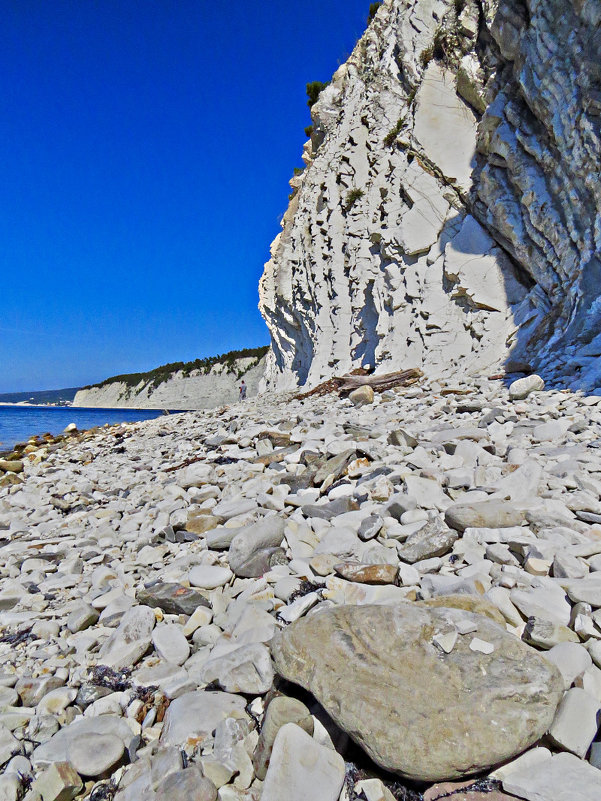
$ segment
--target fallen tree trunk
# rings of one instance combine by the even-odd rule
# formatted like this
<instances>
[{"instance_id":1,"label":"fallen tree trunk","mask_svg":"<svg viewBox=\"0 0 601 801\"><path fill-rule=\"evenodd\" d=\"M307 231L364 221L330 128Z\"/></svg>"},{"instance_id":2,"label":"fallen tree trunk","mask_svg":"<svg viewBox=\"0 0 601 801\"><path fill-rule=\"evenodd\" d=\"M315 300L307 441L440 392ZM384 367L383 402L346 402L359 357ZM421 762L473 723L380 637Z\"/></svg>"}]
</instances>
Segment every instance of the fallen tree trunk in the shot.
<instances>
[{"instance_id":1,"label":"fallen tree trunk","mask_svg":"<svg viewBox=\"0 0 601 801\"><path fill-rule=\"evenodd\" d=\"M353 376L354 375L343 376L343 381L338 390L340 395L344 396L349 394L353 390L361 386L368 385L376 392L382 392L400 386L408 386L414 384L423 376L423 372L418 368L412 368L410 369L381 375Z\"/></svg>"},{"instance_id":2,"label":"fallen tree trunk","mask_svg":"<svg viewBox=\"0 0 601 801\"><path fill-rule=\"evenodd\" d=\"M297 399L302 399L314 396L320 396L336 391L342 396L346 396L353 390L365 385L371 386L375 392L382 392L400 386L409 386L416 383L423 376L423 372L418 368L411 369L380 375L356 374L356 372L339 377L334 377L320 384L308 392L297 395Z\"/></svg>"}]
</instances>

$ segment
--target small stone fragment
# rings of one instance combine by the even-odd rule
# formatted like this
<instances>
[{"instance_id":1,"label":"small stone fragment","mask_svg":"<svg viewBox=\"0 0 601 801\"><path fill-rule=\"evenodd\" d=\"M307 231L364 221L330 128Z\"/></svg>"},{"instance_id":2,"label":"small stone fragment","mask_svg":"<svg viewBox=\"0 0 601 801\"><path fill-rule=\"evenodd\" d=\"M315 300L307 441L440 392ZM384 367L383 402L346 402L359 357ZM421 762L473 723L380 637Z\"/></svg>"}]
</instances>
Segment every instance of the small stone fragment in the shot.
<instances>
[{"instance_id":1,"label":"small stone fragment","mask_svg":"<svg viewBox=\"0 0 601 801\"><path fill-rule=\"evenodd\" d=\"M173 773L163 779L156 788L155 801L203 801L217 801L217 789L212 781L202 775L201 771L193 766Z\"/></svg>"},{"instance_id":2,"label":"small stone fragment","mask_svg":"<svg viewBox=\"0 0 601 801\"><path fill-rule=\"evenodd\" d=\"M470 643L470 650L481 653L486 654L491 654L495 649L494 643L487 642L478 638L473 638Z\"/></svg>"},{"instance_id":3,"label":"small stone fragment","mask_svg":"<svg viewBox=\"0 0 601 801\"><path fill-rule=\"evenodd\" d=\"M175 583L156 582L151 586L139 591L137 597L140 604L144 604L152 608L159 608L168 614L179 614L192 615L198 606L209 606L209 602L199 593L195 590Z\"/></svg>"},{"instance_id":4,"label":"small stone fragment","mask_svg":"<svg viewBox=\"0 0 601 801\"><path fill-rule=\"evenodd\" d=\"M82 790L83 784L78 774L72 765L68 762L55 762L46 769L35 781L32 786L32 790L38 793L41 797L43 801L70 801L76 797Z\"/></svg>"},{"instance_id":5,"label":"small stone fragment","mask_svg":"<svg viewBox=\"0 0 601 801\"><path fill-rule=\"evenodd\" d=\"M360 406L372 404L374 400L374 390L368 385L364 385L350 392L348 397L355 406Z\"/></svg>"}]
</instances>

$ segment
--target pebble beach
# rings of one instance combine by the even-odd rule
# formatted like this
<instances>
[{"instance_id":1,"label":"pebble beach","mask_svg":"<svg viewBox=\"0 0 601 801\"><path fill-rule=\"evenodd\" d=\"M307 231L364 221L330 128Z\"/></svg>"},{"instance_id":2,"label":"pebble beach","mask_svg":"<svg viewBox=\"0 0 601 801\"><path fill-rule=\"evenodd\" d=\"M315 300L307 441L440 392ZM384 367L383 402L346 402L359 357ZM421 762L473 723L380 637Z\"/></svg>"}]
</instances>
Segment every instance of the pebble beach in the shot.
<instances>
[{"instance_id":1,"label":"pebble beach","mask_svg":"<svg viewBox=\"0 0 601 801\"><path fill-rule=\"evenodd\" d=\"M532 375L509 389L501 380L428 381L375 394L363 386L344 399L333 393L301 399L290 393L269 394L221 409L173 415L71 435L0 462L0 800L231 801L430 801L451 795L454 801L588 801L601 796L601 517L601 398L546 388Z\"/></svg>"}]
</instances>

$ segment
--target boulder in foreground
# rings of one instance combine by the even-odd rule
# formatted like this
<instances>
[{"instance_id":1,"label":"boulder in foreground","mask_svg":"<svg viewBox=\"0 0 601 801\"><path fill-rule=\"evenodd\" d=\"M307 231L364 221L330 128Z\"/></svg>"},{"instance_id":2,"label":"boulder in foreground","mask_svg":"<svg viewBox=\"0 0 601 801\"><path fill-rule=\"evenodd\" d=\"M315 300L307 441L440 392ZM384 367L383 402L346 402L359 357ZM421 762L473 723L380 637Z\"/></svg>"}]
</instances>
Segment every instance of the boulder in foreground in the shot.
<instances>
[{"instance_id":1,"label":"boulder in foreground","mask_svg":"<svg viewBox=\"0 0 601 801\"><path fill-rule=\"evenodd\" d=\"M439 781L477 773L512 758L537 741L548 730L563 692L563 683L557 670L535 651L486 617L455 609L430 609L403 603L393 606L340 606L297 621L274 638L272 651L279 674L311 691L340 727L357 741L377 764L408 778L423 781ZM436 643L457 637L448 654Z\"/></svg>"}]
</instances>

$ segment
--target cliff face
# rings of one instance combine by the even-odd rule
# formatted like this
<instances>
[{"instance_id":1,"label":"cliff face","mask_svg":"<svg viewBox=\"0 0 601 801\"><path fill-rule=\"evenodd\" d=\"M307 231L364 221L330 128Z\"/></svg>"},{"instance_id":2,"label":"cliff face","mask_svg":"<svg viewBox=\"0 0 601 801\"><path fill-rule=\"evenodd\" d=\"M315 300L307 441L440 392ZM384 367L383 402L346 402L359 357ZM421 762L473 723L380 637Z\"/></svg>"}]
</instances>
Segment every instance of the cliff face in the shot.
<instances>
[{"instance_id":1,"label":"cliff face","mask_svg":"<svg viewBox=\"0 0 601 801\"><path fill-rule=\"evenodd\" d=\"M551 381L588 389L601 385L601 260L601 5L583 0L386 0L347 63L340 67L312 110L314 131L304 150L305 171L291 182L294 192L260 284L260 307L272 334L265 384L280 388L312 382L363 364L376 365L378 372L413 366L424 366L431 375L492 370L525 361Z\"/></svg>"},{"instance_id":2,"label":"cliff face","mask_svg":"<svg viewBox=\"0 0 601 801\"><path fill-rule=\"evenodd\" d=\"M257 394L259 383L264 373L266 361L264 357L258 361L254 358L239 358L230 365L222 363L213 364L207 373L197 370L185 376L182 371L176 372L167 380L155 386L151 383L140 381L137 385L131 386L124 382L116 381L86 388L78 391L73 402L73 406L81 407L158 409L191 410L211 408L238 401L239 397L238 387L243 379L247 385L247 396L251 397Z\"/></svg>"}]
</instances>

